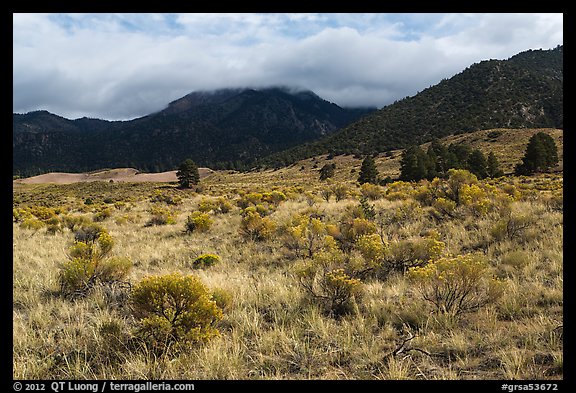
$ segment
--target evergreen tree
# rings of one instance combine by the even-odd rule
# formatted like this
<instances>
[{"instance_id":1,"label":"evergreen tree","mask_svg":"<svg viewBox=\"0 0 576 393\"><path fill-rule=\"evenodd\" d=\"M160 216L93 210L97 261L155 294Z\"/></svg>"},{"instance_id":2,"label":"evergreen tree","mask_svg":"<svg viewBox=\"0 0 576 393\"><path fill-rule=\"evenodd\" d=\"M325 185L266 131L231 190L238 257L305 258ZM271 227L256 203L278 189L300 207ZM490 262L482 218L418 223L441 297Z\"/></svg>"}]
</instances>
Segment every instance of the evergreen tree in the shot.
<instances>
[{"instance_id":1,"label":"evergreen tree","mask_svg":"<svg viewBox=\"0 0 576 393\"><path fill-rule=\"evenodd\" d=\"M516 174L527 175L548 170L558 164L558 156L556 144L551 136L543 132L539 132L531 137L527 146L524 157L522 159L522 163L518 164L515 169Z\"/></svg>"},{"instance_id":2,"label":"evergreen tree","mask_svg":"<svg viewBox=\"0 0 576 393\"><path fill-rule=\"evenodd\" d=\"M184 188L190 188L194 185L198 184L200 178L198 168L192 159L187 159L181 163L176 174L179 182L180 186Z\"/></svg>"},{"instance_id":3,"label":"evergreen tree","mask_svg":"<svg viewBox=\"0 0 576 393\"><path fill-rule=\"evenodd\" d=\"M488 177L493 178L495 178L503 176L504 174L501 168L500 169L500 164L496 156L493 152L488 153L487 162L487 173Z\"/></svg>"},{"instance_id":4,"label":"evergreen tree","mask_svg":"<svg viewBox=\"0 0 576 393\"><path fill-rule=\"evenodd\" d=\"M335 172L335 165L336 164L333 163L329 164L325 164L320 170L320 178L319 178L321 181L326 180L333 177Z\"/></svg>"},{"instance_id":5,"label":"evergreen tree","mask_svg":"<svg viewBox=\"0 0 576 393\"><path fill-rule=\"evenodd\" d=\"M478 149L474 149L471 153L467 161L467 169L472 173L478 177L476 178L483 179L488 177L488 166L486 158L482 151Z\"/></svg>"},{"instance_id":6,"label":"evergreen tree","mask_svg":"<svg viewBox=\"0 0 576 393\"><path fill-rule=\"evenodd\" d=\"M459 169L465 169L467 166L467 160L471 153L471 148L467 145L457 144L451 143L448 149L450 160L447 170L452 168Z\"/></svg>"},{"instance_id":7,"label":"evergreen tree","mask_svg":"<svg viewBox=\"0 0 576 393\"><path fill-rule=\"evenodd\" d=\"M436 176L445 175L449 168L448 164L449 164L448 150L438 139L434 139L431 143L429 149L432 149L436 157L435 167L436 171Z\"/></svg>"},{"instance_id":8,"label":"evergreen tree","mask_svg":"<svg viewBox=\"0 0 576 393\"><path fill-rule=\"evenodd\" d=\"M403 152L402 158L400 163L401 169L400 179L406 181L417 181L429 177L429 174L432 164L427 154L418 146L411 146Z\"/></svg>"},{"instance_id":9,"label":"evergreen tree","mask_svg":"<svg viewBox=\"0 0 576 393\"><path fill-rule=\"evenodd\" d=\"M358 181L361 184L367 183L378 184L378 180L379 174L377 169L375 163L374 159L369 155L365 157L362 163L359 176Z\"/></svg>"}]
</instances>

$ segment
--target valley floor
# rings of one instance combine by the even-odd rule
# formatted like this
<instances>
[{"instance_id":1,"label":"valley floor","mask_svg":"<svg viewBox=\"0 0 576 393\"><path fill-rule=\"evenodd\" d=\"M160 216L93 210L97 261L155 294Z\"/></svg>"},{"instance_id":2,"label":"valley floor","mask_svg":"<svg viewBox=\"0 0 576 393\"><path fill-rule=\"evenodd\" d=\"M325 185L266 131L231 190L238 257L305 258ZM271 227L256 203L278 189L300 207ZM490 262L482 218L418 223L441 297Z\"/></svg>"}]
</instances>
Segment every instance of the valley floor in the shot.
<instances>
[{"instance_id":1,"label":"valley floor","mask_svg":"<svg viewBox=\"0 0 576 393\"><path fill-rule=\"evenodd\" d=\"M288 177L269 182L238 177L218 171L202 181L199 192L177 189L171 184L94 182L63 185L24 185L14 188L13 258L13 378L18 379L420 379L454 379L550 380L563 379L563 179L562 174L477 181L469 178L460 184L460 201L450 193L450 180L414 183L395 182L386 186L360 187L350 182L326 182ZM168 345L160 351L138 337L139 319L132 311L130 290L145 277L163 275L175 272L199 277L224 313L215 326L220 334L209 341L183 348ZM74 221L86 226L94 224L104 227L113 240L112 255L128 258L133 266L124 280L131 285L97 284L86 296L73 299L62 296L60 276L79 228ZM480 260L476 276L467 275L468 270L448 271L470 285L480 298L497 282L502 291L474 309L451 314L426 298L427 288L440 289L443 277L434 282L418 276L412 266L440 266L455 261L464 262L469 255ZM209 219L190 233L184 232L191 212L204 213ZM218 255L218 264L196 268L193 262L204 253Z\"/></svg>"}]
</instances>

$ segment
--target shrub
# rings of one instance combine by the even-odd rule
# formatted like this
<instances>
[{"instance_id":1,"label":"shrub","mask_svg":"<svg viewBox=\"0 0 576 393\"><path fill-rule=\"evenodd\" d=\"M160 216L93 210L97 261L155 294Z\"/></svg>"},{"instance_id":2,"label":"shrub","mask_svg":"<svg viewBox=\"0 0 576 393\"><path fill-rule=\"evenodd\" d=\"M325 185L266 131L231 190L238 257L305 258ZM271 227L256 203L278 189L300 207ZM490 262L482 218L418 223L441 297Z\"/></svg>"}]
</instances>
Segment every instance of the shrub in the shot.
<instances>
[{"instance_id":1,"label":"shrub","mask_svg":"<svg viewBox=\"0 0 576 393\"><path fill-rule=\"evenodd\" d=\"M262 194L262 196L261 201L269 203L275 205L279 205L281 202L286 201L287 198L285 194L279 191L273 191L270 193L266 193Z\"/></svg>"},{"instance_id":2,"label":"shrub","mask_svg":"<svg viewBox=\"0 0 576 393\"><path fill-rule=\"evenodd\" d=\"M495 302L503 295L504 283L492 277L489 270L489 265L483 255L475 254L467 254L454 257L446 257L430 263L423 267L416 267L410 268L407 275L409 280L414 284L417 291L422 295L423 299L433 304L437 311L455 316L467 312L473 312L484 306Z\"/></svg>"},{"instance_id":3,"label":"shrub","mask_svg":"<svg viewBox=\"0 0 576 393\"><path fill-rule=\"evenodd\" d=\"M112 214L112 210L109 208L105 208L97 212L93 215L92 220L95 222L101 222L105 220L111 216Z\"/></svg>"},{"instance_id":4,"label":"shrub","mask_svg":"<svg viewBox=\"0 0 576 393\"><path fill-rule=\"evenodd\" d=\"M28 219L24 219L20 224L20 228L27 229L36 231L42 228L45 224L41 221L35 218L26 218Z\"/></svg>"},{"instance_id":5,"label":"shrub","mask_svg":"<svg viewBox=\"0 0 576 393\"><path fill-rule=\"evenodd\" d=\"M430 262L440 258L445 249L445 243L437 239L435 235L427 238L407 239L390 243L390 250L386 261L389 267L393 270L404 272L409 268L419 266L423 266Z\"/></svg>"},{"instance_id":6,"label":"shrub","mask_svg":"<svg viewBox=\"0 0 576 393\"><path fill-rule=\"evenodd\" d=\"M363 183L360 187L360 192L363 197L373 201L382 198L384 195L384 191L382 187L378 185L370 183Z\"/></svg>"},{"instance_id":7,"label":"shrub","mask_svg":"<svg viewBox=\"0 0 576 393\"><path fill-rule=\"evenodd\" d=\"M510 215L510 216L500 219L491 229L490 233L495 240L502 240L506 238L511 239L521 236L525 229L531 225L531 219L526 215Z\"/></svg>"},{"instance_id":8,"label":"shrub","mask_svg":"<svg viewBox=\"0 0 576 393\"><path fill-rule=\"evenodd\" d=\"M303 215L295 218L297 224L287 228L283 237L284 245L298 257L306 257L310 258L322 247L323 239L326 234L326 226L320 219Z\"/></svg>"},{"instance_id":9,"label":"shrub","mask_svg":"<svg viewBox=\"0 0 576 393\"><path fill-rule=\"evenodd\" d=\"M231 306L233 302L233 298L232 294L228 291L224 289L220 288L214 288L212 291L211 298L216 304L220 309L225 310Z\"/></svg>"},{"instance_id":10,"label":"shrub","mask_svg":"<svg viewBox=\"0 0 576 393\"><path fill-rule=\"evenodd\" d=\"M246 209L248 207L252 205L256 205L262 202L263 195L260 193L249 193L244 195L236 201L238 207L242 209Z\"/></svg>"},{"instance_id":11,"label":"shrub","mask_svg":"<svg viewBox=\"0 0 576 393\"><path fill-rule=\"evenodd\" d=\"M327 202L329 202L331 197L332 197L333 193L332 189L329 187L325 187L319 191L320 196Z\"/></svg>"},{"instance_id":12,"label":"shrub","mask_svg":"<svg viewBox=\"0 0 576 393\"><path fill-rule=\"evenodd\" d=\"M449 178L448 176L447 184L448 188L447 192L447 196L451 199L456 202L457 206L461 204L461 190L464 185L469 185L476 184L478 181L476 176L468 171L463 169L450 169L448 172Z\"/></svg>"},{"instance_id":13,"label":"shrub","mask_svg":"<svg viewBox=\"0 0 576 393\"><path fill-rule=\"evenodd\" d=\"M217 263L219 263L221 259L218 255L212 254L202 254L193 260L192 265L193 268L198 269L212 266Z\"/></svg>"},{"instance_id":14,"label":"shrub","mask_svg":"<svg viewBox=\"0 0 576 393\"><path fill-rule=\"evenodd\" d=\"M376 225L372 222L366 219L362 218L355 218L355 219L344 221L340 226L340 232L341 236L338 240L342 241L344 243L355 243L361 236L373 234L377 232Z\"/></svg>"},{"instance_id":15,"label":"shrub","mask_svg":"<svg viewBox=\"0 0 576 393\"><path fill-rule=\"evenodd\" d=\"M62 219L63 225L71 231L73 231L80 228L81 227L90 225L90 221L87 217L79 215L65 215Z\"/></svg>"},{"instance_id":16,"label":"shrub","mask_svg":"<svg viewBox=\"0 0 576 393\"><path fill-rule=\"evenodd\" d=\"M346 198L349 194L349 188L345 184L339 183L337 183L333 185L332 184L331 189L334 196L335 196L336 202L340 201Z\"/></svg>"},{"instance_id":17,"label":"shrub","mask_svg":"<svg viewBox=\"0 0 576 393\"><path fill-rule=\"evenodd\" d=\"M187 218L185 225L186 233L203 232L207 232L211 227L213 223L212 219L210 217L207 213L203 213L199 211L195 211L190 214Z\"/></svg>"},{"instance_id":18,"label":"shrub","mask_svg":"<svg viewBox=\"0 0 576 393\"><path fill-rule=\"evenodd\" d=\"M37 218L42 221L46 221L56 216L57 215L54 209L42 206L30 206L28 209L29 213L30 213Z\"/></svg>"},{"instance_id":19,"label":"shrub","mask_svg":"<svg viewBox=\"0 0 576 393\"><path fill-rule=\"evenodd\" d=\"M106 229L98 224L92 223L86 224L80 224L81 226L77 229L74 230L74 240L78 242L90 243L94 243L99 237L101 233L107 233Z\"/></svg>"},{"instance_id":20,"label":"shrub","mask_svg":"<svg viewBox=\"0 0 576 393\"><path fill-rule=\"evenodd\" d=\"M155 189L157 190L153 190L153 194L150 197L150 201L154 203L165 203L168 205L177 205L181 203L182 203L182 198L178 196L172 196L168 194L163 193L161 190Z\"/></svg>"},{"instance_id":21,"label":"shrub","mask_svg":"<svg viewBox=\"0 0 576 393\"><path fill-rule=\"evenodd\" d=\"M372 234L370 235L364 235L359 238L356 244L357 248L367 263L368 268L373 269L381 268L390 251L388 244L384 242L378 234Z\"/></svg>"},{"instance_id":22,"label":"shrub","mask_svg":"<svg viewBox=\"0 0 576 393\"><path fill-rule=\"evenodd\" d=\"M419 203L413 200L403 201L399 207L395 209L392 218L394 222L400 223L403 225L408 222L421 219L423 214L423 210Z\"/></svg>"},{"instance_id":23,"label":"shrub","mask_svg":"<svg viewBox=\"0 0 576 393\"><path fill-rule=\"evenodd\" d=\"M233 205L227 200L223 197L219 197L216 202L216 212L218 213L225 214L229 212L233 209Z\"/></svg>"},{"instance_id":24,"label":"shrub","mask_svg":"<svg viewBox=\"0 0 576 393\"><path fill-rule=\"evenodd\" d=\"M267 217L261 217L257 212L249 210L242 219L240 227L240 231L243 236L252 240L257 241L265 240L271 237L275 230L276 226L274 222Z\"/></svg>"},{"instance_id":25,"label":"shrub","mask_svg":"<svg viewBox=\"0 0 576 393\"><path fill-rule=\"evenodd\" d=\"M222 317L222 311L216 304L208 290L198 277L190 275L186 276L176 273L167 275L161 276L153 276L145 278L134 287L131 294L131 302L133 314L139 321L138 336L156 348L162 350L167 348L169 344L188 345L200 342L206 342L220 334L215 325Z\"/></svg>"},{"instance_id":26,"label":"shrub","mask_svg":"<svg viewBox=\"0 0 576 393\"><path fill-rule=\"evenodd\" d=\"M77 241L68 249L68 261L63 264L59 273L58 279L61 291L64 296L71 297L81 297L87 295L90 290L98 283L110 284L124 279L129 273L132 267L132 263L128 258L120 257L108 257L112 249L114 243L112 237L106 232L100 233L96 242L88 243Z\"/></svg>"},{"instance_id":27,"label":"shrub","mask_svg":"<svg viewBox=\"0 0 576 393\"><path fill-rule=\"evenodd\" d=\"M211 211L216 209L217 205L216 206L216 201L211 199L206 198L202 198L198 206L198 210L203 213L208 213Z\"/></svg>"},{"instance_id":28,"label":"shrub","mask_svg":"<svg viewBox=\"0 0 576 393\"><path fill-rule=\"evenodd\" d=\"M434 201L432 205L435 211L439 217L447 216L453 218L455 217L456 202L445 198L440 197Z\"/></svg>"},{"instance_id":29,"label":"shrub","mask_svg":"<svg viewBox=\"0 0 576 393\"><path fill-rule=\"evenodd\" d=\"M47 227L46 228L47 233L53 235L57 232L62 232L61 221L57 216L53 216L53 217L45 221Z\"/></svg>"},{"instance_id":30,"label":"shrub","mask_svg":"<svg viewBox=\"0 0 576 393\"><path fill-rule=\"evenodd\" d=\"M151 217L146 223L145 226L164 225L170 224L171 225L175 224L176 222L172 212L169 210L154 206L150 209Z\"/></svg>"},{"instance_id":31,"label":"shrub","mask_svg":"<svg viewBox=\"0 0 576 393\"><path fill-rule=\"evenodd\" d=\"M362 282L358 279L353 278L342 268L330 268L331 264L323 264L321 260L331 255L327 253L316 262L310 261L296 265L296 274L302 286L313 301L318 301L328 315L335 317L339 317L352 311L355 298L361 294L362 290Z\"/></svg>"},{"instance_id":32,"label":"shrub","mask_svg":"<svg viewBox=\"0 0 576 393\"><path fill-rule=\"evenodd\" d=\"M31 219L34 218L32 214L26 209L20 208L13 208L13 222L19 223L27 219Z\"/></svg>"},{"instance_id":33,"label":"shrub","mask_svg":"<svg viewBox=\"0 0 576 393\"><path fill-rule=\"evenodd\" d=\"M485 215L487 212L493 208L493 202L489 199L486 191L482 188L475 184L470 185L468 184L464 184L460 187L459 194L459 198L461 205L468 207L474 215L479 216Z\"/></svg>"}]
</instances>

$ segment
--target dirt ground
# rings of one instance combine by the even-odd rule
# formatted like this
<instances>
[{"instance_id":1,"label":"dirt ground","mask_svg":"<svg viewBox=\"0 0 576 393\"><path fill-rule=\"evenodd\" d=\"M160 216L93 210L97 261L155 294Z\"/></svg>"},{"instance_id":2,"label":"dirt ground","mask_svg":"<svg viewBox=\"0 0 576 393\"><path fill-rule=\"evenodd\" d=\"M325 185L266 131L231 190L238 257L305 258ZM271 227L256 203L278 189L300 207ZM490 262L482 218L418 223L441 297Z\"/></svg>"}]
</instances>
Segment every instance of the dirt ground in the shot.
<instances>
[{"instance_id":1,"label":"dirt ground","mask_svg":"<svg viewBox=\"0 0 576 393\"><path fill-rule=\"evenodd\" d=\"M37 184L44 183L67 184L79 182L100 181L129 182L173 182L177 181L176 171L172 171L156 173L141 173L137 170L133 168L120 168L118 169L105 170L87 173L66 173L56 172L15 180L14 184ZM200 177L203 179L215 171L208 168L199 168Z\"/></svg>"}]
</instances>

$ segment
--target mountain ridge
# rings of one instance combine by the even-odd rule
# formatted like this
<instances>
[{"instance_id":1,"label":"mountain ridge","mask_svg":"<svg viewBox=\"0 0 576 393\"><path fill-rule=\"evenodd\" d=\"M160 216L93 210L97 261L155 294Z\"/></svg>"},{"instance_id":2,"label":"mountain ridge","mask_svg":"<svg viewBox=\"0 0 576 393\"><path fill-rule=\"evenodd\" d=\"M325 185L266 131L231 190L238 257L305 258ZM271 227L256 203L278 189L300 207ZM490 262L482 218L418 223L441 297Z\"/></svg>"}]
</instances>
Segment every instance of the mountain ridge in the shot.
<instances>
[{"instance_id":1,"label":"mountain ridge","mask_svg":"<svg viewBox=\"0 0 576 393\"><path fill-rule=\"evenodd\" d=\"M563 45L553 49L524 51L505 60L487 60L473 64L454 76L411 96L379 109L348 109L324 100L311 91L279 86L264 88L237 88L193 92L169 103L165 109L130 121L111 121L85 118L69 120L45 111L13 115L13 173L26 176L50 171L85 171L106 167L132 167L151 172L171 171L185 158L193 158L199 165L220 169L244 170L259 167L282 167L311 156L323 154L371 154L403 148L445 136L492 128L563 128Z\"/></svg>"},{"instance_id":2,"label":"mountain ridge","mask_svg":"<svg viewBox=\"0 0 576 393\"><path fill-rule=\"evenodd\" d=\"M369 154L402 148L450 135L492 128L535 128L544 127L563 128L563 45L549 50L532 50L520 53L506 60L487 60L473 64L451 78L445 79L413 96L403 98L366 116L328 137L275 154L260 161L261 165L280 167L304 158L321 154Z\"/></svg>"},{"instance_id":3,"label":"mountain ridge","mask_svg":"<svg viewBox=\"0 0 576 393\"><path fill-rule=\"evenodd\" d=\"M84 171L105 167L136 167L143 170L157 172L175 168L184 158L193 157L199 165L237 169L256 157L269 154L328 134L357 119L363 114L376 109L347 109L322 99L311 91L291 91L287 88L271 87L261 89L241 88L194 92L170 103L161 111L128 121L112 121L84 118L71 120L42 111L13 115L13 130L14 172L26 175L52 171ZM75 160L74 156L82 157L82 162Z\"/></svg>"}]
</instances>

